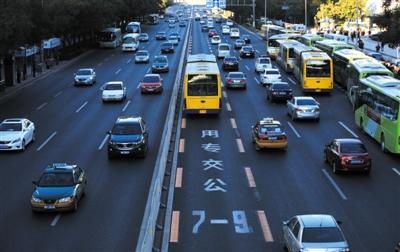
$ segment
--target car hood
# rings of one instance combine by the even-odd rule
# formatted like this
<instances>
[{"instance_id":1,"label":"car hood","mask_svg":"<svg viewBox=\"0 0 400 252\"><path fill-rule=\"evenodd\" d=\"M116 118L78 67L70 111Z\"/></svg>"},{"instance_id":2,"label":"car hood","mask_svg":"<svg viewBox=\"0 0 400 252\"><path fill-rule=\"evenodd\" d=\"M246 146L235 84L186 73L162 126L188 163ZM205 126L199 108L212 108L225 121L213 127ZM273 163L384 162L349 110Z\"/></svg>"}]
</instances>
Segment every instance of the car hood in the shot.
<instances>
[{"instance_id":1,"label":"car hood","mask_svg":"<svg viewBox=\"0 0 400 252\"><path fill-rule=\"evenodd\" d=\"M338 242L320 243L302 243L304 249L311 249L312 252L336 252L343 248L347 248L348 246L347 242L343 241L344 242Z\"/></svg>"},{"instance_id":2,"label":"car hood","mask_svg":"<svg viewBox=\"0 0 400 252\"><path fill-rule=\"evenodd\" d=\"M39 198L43 200L48 199L59 199L64 197L73 196L75 190L75 186L70 186L66 187L37 187L33 193L33 196Z\"/></svg>"},{"instance_id":3,"label":"car hood","mask_svg":"<svg viewBox=\"0 0 400 252\"><path fill-rule=\"evenodd\" d=\"M123 94L123 90L103 90L103 95L121 95Z\"/></svg>"},{"instance_id":4,"label":"car hood","mask_svg":"<svg viewBox=\"0 0 400 252\"><path fill-rule=\"evenodd\" d=\"M17 132L13 131L7 132L9 131L1 131L0 134L0 141L12 141L22 137L22 132Z\"/></svg>"},{"instance_id":5,"label":"car hood","mask_svg":"<svg viewBox=\"0 0 400 252\"><path fill-rule=\"evenodd\" d=\"M110 140L110 141L115 142L138 142L142 140L142 135L111 135Z\"/></svg>"}]
</instances>

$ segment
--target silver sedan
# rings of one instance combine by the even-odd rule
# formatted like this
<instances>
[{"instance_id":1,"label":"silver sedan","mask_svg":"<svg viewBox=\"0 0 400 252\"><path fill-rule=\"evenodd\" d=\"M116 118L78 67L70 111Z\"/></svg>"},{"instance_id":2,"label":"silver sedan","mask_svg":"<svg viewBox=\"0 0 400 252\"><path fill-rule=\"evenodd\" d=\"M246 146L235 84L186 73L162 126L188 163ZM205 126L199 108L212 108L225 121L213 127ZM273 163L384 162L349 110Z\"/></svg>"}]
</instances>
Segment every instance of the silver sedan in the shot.
<instances>
[{"instance_id":1,"label":"silver sedan","mask_svg":"<svg viewBox=\"0 0 400 252\"><path fill-rule=\"evenodd\" d=\"M80 69L75 73L74 78L74 84L77 85L93 85L96 81L96 74L93 68L85 68L84 69Z\"/></svg>"},{"instance_id":2,"label":"silver sedan","mask_svg":"<svg viewBox=\"0 0 400 252\"><path fill-rule=\"evenodd\" d=\"M303 96L298 96L293 98L287 102L287 112L293 121L297 119L314 119L319 122L320 116L320 105L313 97Z\"/></svg>"}]
</instances>

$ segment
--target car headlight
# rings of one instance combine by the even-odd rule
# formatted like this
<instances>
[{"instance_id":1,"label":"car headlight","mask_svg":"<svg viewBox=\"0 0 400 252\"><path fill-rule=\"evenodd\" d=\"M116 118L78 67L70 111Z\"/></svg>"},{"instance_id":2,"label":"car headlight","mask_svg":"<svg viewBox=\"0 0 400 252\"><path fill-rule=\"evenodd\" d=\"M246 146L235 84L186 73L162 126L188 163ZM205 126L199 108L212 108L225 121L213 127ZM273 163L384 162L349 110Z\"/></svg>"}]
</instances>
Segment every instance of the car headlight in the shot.
<instances>
[{"instance_id":1,"label":"car headlight","mask_svg":"<svg viewBox=\"0 0 400 252\"><path fill-rule=\"evenodd\" d=\"M63 203L68 202L72 200L72 197L65 197L58 200L59 203Z\"/></svg>"},{"instance_id":2,"label":"car headlight","mask_svg":"<svg viewBox=\"0 0 400 252\"><path fill-rule=\"evenodd\" d=\"M40 203L42 200L33 196L32 195L31 201L35 202L36 203Z\"/></svg>"},{"instance_id":3,"label":"car headlight","mask_svg":"<svg viewBox=\"0 0 400 252\"><path fill-rule=\"evenodd\" d=\"M108 144L111 145L115 145L116 143L112 141L109 141Z\"/></svg>"},{"instance_id":4,"label":"car headlight","mask_svg":"<svg viewBox=\"0 0 400 252\"><path fill-rule=\"evenodd\" d=\"M19 138L14 140L13 139L12 143L16 143L21 142L21 139Z\"/></svg>"}]
</instances>

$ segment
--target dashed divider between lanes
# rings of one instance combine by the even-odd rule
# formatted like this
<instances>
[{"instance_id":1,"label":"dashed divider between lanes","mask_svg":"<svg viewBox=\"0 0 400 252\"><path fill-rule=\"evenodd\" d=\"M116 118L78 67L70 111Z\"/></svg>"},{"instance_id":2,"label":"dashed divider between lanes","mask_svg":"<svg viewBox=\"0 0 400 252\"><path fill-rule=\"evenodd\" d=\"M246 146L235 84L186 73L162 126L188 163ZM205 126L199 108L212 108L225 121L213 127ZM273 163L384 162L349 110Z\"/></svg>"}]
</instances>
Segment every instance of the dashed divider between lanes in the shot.
<instances>
[{"instance_id":1,"label":"dashed divider between lanes","mask_svg":"<svg viewBox=\"0 0 400 252\"><path fill-rule=\"evenodd\" d=\"M344 193L340 188L338 185L329 174L325 169L322 169L322 171L325 176L328 180L338 193L341 197L343 200L347 200L348 199L346 195Z\"/></svg>"},{"instance_id":2,"label":"dashed divider between lanes","mask_svg":"<svg viewBox=\"0 0 400 252\"><path fill-rule=\"evenodd\" d=\"M236 145L237 143L238 150L240 153L244 153L245 151L242 141L240 138L237 138L236 141Z\"/></svg>"},{"instance_id":3,"label":"dashed divider between lanes","mask_svg":"<svg viewBox=\"0 0 400 252\"><path fill-rule=\"evenodd\" d=\"M130 104L131 102L131 100L128 100L122 110L122 112L125 112L127 108Z\"/></svg>"},{"instance_id":4,"label":"dashed divider between lanes","mask_svg":"<svg viewBox=\"0 0 400 252\"><path fill-rule=\"evenodd\" d=\"M255 76L254 79L257 83L258 84L260 84L260 82Z\"/></svg>"},{"instance_id":5,"label":"dashed divider between lanes","mask_svg":"<svg viewBox=\"0 0 400 252\"><path fill-rule=\"evenodd\" d=\"M107 140L109 139L109 135L107 134L102 141L98 148L98 150L101 150L104 146Z\"/></svg>"},{"instance_id":6,"label":"dashed divider between lanes","mask_svg":"<svg viewBox=\"0 0 400 252\"><path fill-rule=\"evenodd\" d=\"M79 113L88 103L88 101L84 102L75 112L75 113Z\"/></svg>"},{"instance_id":7,"label":"dashed divider between lanes","mask_svg":"<svg viewBox=\"0 0 400 252\"><path fill-rule=\"evenodd\" d=\"M60 91L53 96L55 98L62 94L63 92L64 91Z\"/></svg>"},{"instance_id":8,"label":"dashed divider between lanes","mask_svg":"<svg viewBox=\"0 0 400 252\"><path fill-rule=\"evenodd\" d=\"M178 167L177 169L175 181L175 188L180 188L182 187L182 183L183 169L182 167Z\"/></svg>"},{"instance_id":9,"label":"dashed divider between lanes","mask_svg":"<svg viewBox=\"0 0 400 252\"><path fill-rule=\"evenodd\" d=\"M298 138L301 138L301 136L292 124L288 121L289 122L287 122L289 126Z\"/></svg>"},{"instance_id":10,"label":"dashed divider between lanes","mask_svg":"<svg viewBox=\"0 0 400 252\"><path fill-rule=\"evenodd\" d=\"M256 186L255 180L250 167L245 167L244 170L245 168L245 173L247 178L249 187L251 188L255 188Z\"/></svg>"},{"instance_id":11,"label":"dashed divider between lanes","mask_svg":"<svg viewBox=\"0 0 400 252\"><path fill-rule=\"evenodd\" d=\"M116 75L120 73L122 70L121 68L119 69L115 72Z\"/></svg>"},{"instance_id":12,"label":"dashed divider between lanes","mask_svg":"<svg viewBox=\"0 0 400 252\"><path fill-rule=\"evenodd\" d=\"M342 122L340 121L337 122L352 135L356 138L359 138L357 134L356 134L348 127Z\"/></svg>"},{"instance_id":13,"label":"dashed divider between lanes","mask_svg":"<svg viewBox=\"0 0 400 252\"><path fill-rule=\"evenodd\" d=\"M47 105L46 101L45 103L42 104L35 109L38 111L40 110Z\"/></svg>"},{"instance_id":14,"label":"dashed divider between lanes","mask_svg":"<svg viewBox=\"0 0 400 252\"><path fill-rule=\"evenodd\" d=\"M37 151L39 151L53 138L57 133L57 131L53 132L38 148L37 147Z\"/></svg>"},{"instance_id":15,"label":"dashed divider between lanes","mask_svg":"<svg viewBox=\"0 0 400 252\"><path fill-rule=\"evenodd\" d=\"M263 237L264 235L264 240L267 242L272 242L274 241L270 227L264 211L260 210L258 210L257 213L261 227L262 227Z\"/></svg>"},{"instance_id":16,"label":"dashed divider between lanes","mask_svg":"<svg viewBox=\"0 0 400 252\"><path fill-rule=\"evenodd\" d=\"M288 79L292 84L297 85L297 84L292 78L288 77Z\"/></svg>"},{"instance_id":17,"label":"dashed divider between lanes","mask_svg":"<svg viewBox=\"0 0 400 252\"><path fill-rule=\"evenodd\" d=\"M52 221L50 225L51 226L53 227L56 226L61 216L61 215L59 212Z\"/></svg>"},{"instance_id":18,"label":"dashed divider between lanes","mask_svg":"<svg viewBox=\"0 0 400 252\"><path fill-rule=\"evenodd\" d=\"M392 168L392 169L396 174L400 176L400 171L395 168Z\"/></svg>"}]
</instances>

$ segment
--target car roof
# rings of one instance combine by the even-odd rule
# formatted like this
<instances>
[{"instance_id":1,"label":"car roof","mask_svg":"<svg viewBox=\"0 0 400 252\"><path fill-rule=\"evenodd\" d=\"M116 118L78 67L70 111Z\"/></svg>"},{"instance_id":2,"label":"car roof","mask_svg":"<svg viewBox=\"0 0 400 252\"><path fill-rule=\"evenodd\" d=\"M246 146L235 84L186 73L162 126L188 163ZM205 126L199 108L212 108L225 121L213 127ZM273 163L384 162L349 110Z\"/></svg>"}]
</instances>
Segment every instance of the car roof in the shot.
<instances>
[{"instance_id":1,"label":"car roof","mask_svg":"<svg viewBox=\"0 0 400 252\"><path fill-rule=\"evenodd\" d=\"M312 97L308 96L296 96L292 98L297 99L303 99L312 100L316 100Z\"/></svg>"},{"instance_id":2,"label":"car roof","mask_svg":"<svg viewBox=\"0 0 400 252\"><path fill-rule=\"evenodd\" d=\"M311 214L307 215L299 215L297 216L298 218L302 223L305 228L309 228L326 227L338 227L338 225L336 221L333 216L329 215L321 214Z\"/></svg>"},{"instance_id":3,"label":"car roof","mask_svg":"<svg viewBox=\"0 0 400 252\"><path fill-rule=\"evenodd\" d=\"M167 56L163 55L156 55L154 56L155 60L157 58L163 58L167 59Z\"/></svg>"},{"instance_id":4,"label":"car roof","mask_svg":"<svg viewBox=\"0 0 400 252\"><path fill-rule=\"evenodd\" d=\"M280 85L284 84L285 85L290 85L286 82L282 81L276 81L278 82L273 82L271 86L274 86L276 84Z\"/></svg>"},{"instance_id":5,"label":"car roof","mask_svg":"<svg viewBox=\"0 0 400 252\"><path fill-rule=\"evenodd\" d=\"M24 118L11 118L7 119L3 120L2 124L3 123L21 123L25 120L27 119Z\"/></svg>"},{"instance_id":6,"label":"car roof","mask_svg":"<svg viewBox=\"0 0 400 252\"><path fill-rule=\"evenodd\" d=\"M114 84L119 84L123 85L123 82L121 81L108 81L110 82L106 82L105 85Z\"/></svg>"},{"instance_id":7,"label":"car roof","mask_svg":"<svg viewBox=\"0 0 400 252\"><path fill-rule=\"evenodd\" d=\"M119 116L116 121L117 125L119 123L138 123L143 119L139 116L131 116L127 115L129 116Z\"/></svg>"},{"instance_id":8,"label":"car roof","mask_svg":"<svg viewBox=\"0 0 400 252\"><path fill-rule=\"evenodd\" d=\"M160 75L158 74L145 74L144 78L145 77L160 77Z\"/></svg>"},{"instance_id":9,"label":"car roof","mask_svg":"<svg viewBox=\"0 0 400 252\"><path fill-rule=\"evenodd\" d=\"M334 140L340 143L361 143L362 145L362 141L360 139L352 138L339 138Z\"/></svg>"},{"instance_id":10,"label":"car roof","mask_svg":"<svg viewBox=\"0 0 400 252\"><path fill-rule=\"evenodd\" d=\"M139 52L142 53L148 53L148 51L146 50L140 50L136 52L139 53Z\"/></svg>"},{"instance_id":11,"label":"car roof","mask_svg":"<svg viewBox=\"0 0 400 252\"><path fill-rule=\"evenodd\" d=\"M260 125L281 125L279 121L274 119L271 117L268 117L264 118L259 121Z\"/></svg>"},{"instance_id":12,"label":"car roof","mask_svg":"<svg viewBox=\"0 0 400 252\"><path fill-rule=\"evenodd\" d=\"M45 172L53 172L64 171L62 172L69 171L73 171L77 166L78 165L73 165L65 163L54 163L50 165L49 165L45 168Z\"/></svg>"},{"instance_id":13,"label":"car roof","mask_svg":"<svg viewBox=\"0 0 400 252\"><path fill-rule=\"evenodd\" d=\"M92 71L94 69L92 68L81 68L77 70L79 71L83 71L88 70Z\"/></svg>"},{"instance_id":14,"label":"car roof","mask_svg":"<svg viewBox=\"0 0 400 252\"><path fill-rule=\"evenodd\" d=\"M244 75L244 73L239 71L235 71L237 72L229 72L228 75L235 74L240 74Z\"/></svg>"}]
</instances>

